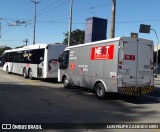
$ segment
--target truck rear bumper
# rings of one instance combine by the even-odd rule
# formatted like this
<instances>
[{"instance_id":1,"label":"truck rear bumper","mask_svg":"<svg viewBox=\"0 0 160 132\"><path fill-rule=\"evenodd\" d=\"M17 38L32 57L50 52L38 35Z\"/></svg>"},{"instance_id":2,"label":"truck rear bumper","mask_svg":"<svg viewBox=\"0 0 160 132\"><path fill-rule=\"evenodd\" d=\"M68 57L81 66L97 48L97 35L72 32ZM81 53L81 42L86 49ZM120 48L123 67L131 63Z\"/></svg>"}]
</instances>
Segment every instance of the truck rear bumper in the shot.
<instances>
[{"instance_id":1,"label":"truck rear bumper","mask_svg":"<svg viewBox=\"0 0 160 132\"><path fill-rule=\"evenodd\" d=\"M154 91L155 87L156 86L144 86L138 87L133 86L129 87L120 87L118 88L118 92L122 94L134 96L132 95L143 95Z\"/></svg>"}]
</instances>

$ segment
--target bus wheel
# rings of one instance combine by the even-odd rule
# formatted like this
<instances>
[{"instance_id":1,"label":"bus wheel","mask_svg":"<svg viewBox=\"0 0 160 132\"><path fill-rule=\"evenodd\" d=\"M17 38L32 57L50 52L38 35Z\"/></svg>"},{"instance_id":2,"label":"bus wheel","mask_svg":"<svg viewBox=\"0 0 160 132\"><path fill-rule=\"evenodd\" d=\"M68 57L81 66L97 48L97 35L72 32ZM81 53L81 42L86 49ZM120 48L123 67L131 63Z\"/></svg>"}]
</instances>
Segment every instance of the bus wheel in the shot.
<instances>
[{"instance_id":1,"label":"bus wheel","mask_svg":"<svg viewBox=\"0 0 160 132\"><path fill-rule=\"evenodd\" d=\"M23 70L23 77L26 78L27 78L27 72L25 67Z\"/></svg>"},{"instance_id":2,"label":"bus wheel","mask_svg":"<svg viewBox=\"0 0 160 132\"><path fill-rule=\"evenodd\" d=\"M104 85L101 83L97 83L95 87L95 91L97 98L102 100L105 99L106 93Z\"/></svg>"},{"instance_id":3,"label":"bus wheel","mask_svg":"<svg viewBox=\"0 0 160 132\"><path fill-rule=\"evenodd\" d=\"M10 74L8 66L6 67L6 71L9 75Z\"/></svg>"},{"instance_id":4,"label":"bus wheel","mask_svg":"<svg viewBox=\"0 0 160 132\"><path fill-rule=\"evenodd\" d=\"M69 88L70 86L68 83L68 78L66 77L64 77L63 82L65 88Z\"/></svg>"},{"instance_id":5,"label":"bus wheel","mask_svg":"<svg viewBox=\"0 0 160 132\"><path fill-rule=\"evenodd\" d=\"M28 76L29 74L29 79L31 79L32 80L33 78L33 74L32 69L29 69L29 73Z\"/></svg>"}]
</instances>

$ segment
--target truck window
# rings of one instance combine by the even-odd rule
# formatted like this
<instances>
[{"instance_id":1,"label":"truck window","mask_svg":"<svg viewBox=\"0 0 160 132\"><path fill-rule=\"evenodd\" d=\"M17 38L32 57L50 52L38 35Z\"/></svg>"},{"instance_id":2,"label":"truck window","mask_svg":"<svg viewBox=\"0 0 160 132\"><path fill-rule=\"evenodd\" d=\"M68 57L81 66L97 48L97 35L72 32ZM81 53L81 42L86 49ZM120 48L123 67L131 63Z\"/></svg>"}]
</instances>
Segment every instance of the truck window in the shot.
<instances>
[{"instance_id":1,"label":"truck window","mask_svg":"<svg viewBox=\"0 0 160 132\"><path fill-rule=\"evenodd\" d=\"M61 59L59 68L62 69L67 69L68 68L69 58L69 51L64 51L62 55L62 58Z\"/></svg>"}]
</instances>

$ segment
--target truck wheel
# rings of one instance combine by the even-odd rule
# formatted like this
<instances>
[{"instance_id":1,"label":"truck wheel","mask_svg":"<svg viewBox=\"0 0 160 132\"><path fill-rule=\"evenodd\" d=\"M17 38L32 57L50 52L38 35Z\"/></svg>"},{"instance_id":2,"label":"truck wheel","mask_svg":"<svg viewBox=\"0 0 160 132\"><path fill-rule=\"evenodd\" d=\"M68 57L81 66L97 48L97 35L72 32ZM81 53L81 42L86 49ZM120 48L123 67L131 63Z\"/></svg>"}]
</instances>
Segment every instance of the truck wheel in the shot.
<instances>
[{"instance_id":1,"label":"truck wheel","mask_svg":"<svg viewBox=\"0 0 160 132\"><path fill-rule=\"evenodd\" d=\"M65 88L69 88L70 86L68 83L68 78L66 77L64 77L63 82Z\"/></svg>"},{"instance_id":2,"label":"truck wheel","mask_svg":"<svg viewBox=\"0 0 160 132\"><path fill-rule=\"evenodd\" d=\"M95 91L97 98L103 100L101 99L105 99L106 93L104 85L101 83L97 83L95 87Z\"/></svg>"},{"instance_id":3,"label":"truck wheel","mask_svg":"<svg viewBox=\"0 0 160 132\"><path fill-rule=\"evenodd\" d=\"M27 72L25 67L23 70L23 77L26 78L27 78Z\"/></svg>"},{"instance_id":4,"label":"truck wheel","mask_svg":"<svg viewBox=\"0 0 160 132\"><path fill-rule=\"evenodd\" d=\"M28 76L29 74L29 79L32 80L33 78L33 74L32 69L29 69L29 73Z\"/></svg>"}]
</instances>

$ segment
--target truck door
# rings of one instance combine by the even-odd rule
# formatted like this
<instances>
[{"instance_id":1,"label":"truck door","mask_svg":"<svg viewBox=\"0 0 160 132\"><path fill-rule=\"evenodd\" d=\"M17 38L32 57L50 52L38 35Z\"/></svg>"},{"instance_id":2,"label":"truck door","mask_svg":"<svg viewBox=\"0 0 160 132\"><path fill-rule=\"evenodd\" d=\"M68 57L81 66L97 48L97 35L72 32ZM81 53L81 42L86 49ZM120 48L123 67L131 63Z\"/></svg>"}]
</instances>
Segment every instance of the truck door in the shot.
<instances>
[{"instance_id":1,"label":"truck door","mask_svg":"<svg viewBox=\"0 0 160 132\"><path fill-rule=\"evenodd\" d=\"M138 43L124 43L123 54L124 55L123 70L122 77L123 75L123 85L126 86L146 86L150 84L151 82L151 78L153 73L152 72L151 68L153 63L152 46L153 45L149 44L137 42Z\"/></svg>"},{"instance_id":2,"label":"truck door","mask_svg":"<svg viewBox=\"0 0 160 132\"><path fill-rule=\"evenodd\" d=\"M130 86L134 86L136 85L136 81L137 65L137 43L123 43L123 58L124 56L123 61L123 68L122 66L123 70L122 68L123 85L125 86L132 85Z\"/></svg>"},{"instance_id":3,"label":"truck door","mask_svg":"<svg viewBox=\"0 0 160 132\"><path fill-rule=\"evenodd\" d=\"M137 84L140 85L144 85L142 86L149 85L150 85L151 81L151 79L153 76L153 69L152 71L153 65L153 53L152 48L153 48L151 44L139 43L138 46L138 62L137 77Z\"/></svg>"}]
</instances>

